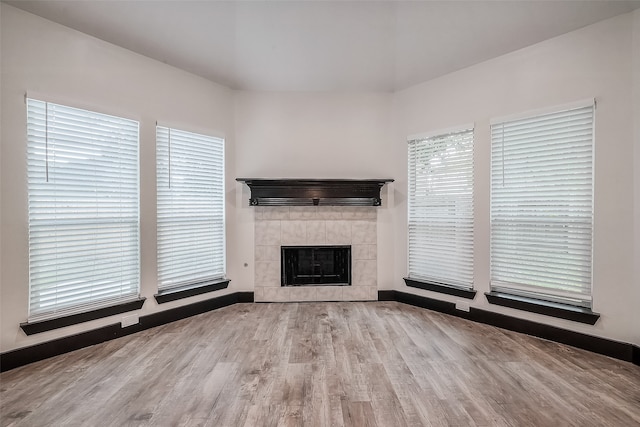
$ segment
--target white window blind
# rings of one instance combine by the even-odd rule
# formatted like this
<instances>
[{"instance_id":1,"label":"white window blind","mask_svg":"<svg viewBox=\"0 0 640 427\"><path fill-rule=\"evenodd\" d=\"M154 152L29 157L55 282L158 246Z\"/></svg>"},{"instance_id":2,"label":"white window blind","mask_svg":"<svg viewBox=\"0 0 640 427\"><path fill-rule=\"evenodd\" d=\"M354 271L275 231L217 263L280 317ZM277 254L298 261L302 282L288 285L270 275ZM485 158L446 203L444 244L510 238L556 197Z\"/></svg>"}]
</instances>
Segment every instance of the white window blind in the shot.
<instances>
[{"instance_id":1,"label":"white window blind","mask_svg":"<svg viewBox=\"0 0 640 427\"><path fill-rule=\"evenodd\" d=\"M157 253L159 289L164 290L180 287L205 285L225 277L224 179L224 139L158 126L157 131Z\"/></svg>"},{"instance_id":2,"label":"white window blind","mask_svg":"<svg viewBox=\"0 0 640 427\"><path fill-rule=\"evenodd\" d=\"M590 104L532 117L491 123L491 286L493 290L582 306L591 306L592 235L593 209L593 150L594 104Z\"/></svg>"},{"instance_id":3,"label":"white window blind","mask_svg":"<svg viewBox=\"0 0 640 427\"><path fill-rule=\"evenodd\" d=\"M443 134L409 141L408 158L409 170L408 231L409 277L416 280L423 280L469 290L473 287L473 129L466 129L461 131Z\"/></svg>"},{"instance_id":4,"label":"white window blind","mask_svg":"<svg viewBox=\"0 0 640 427\"><path fill-rule=\"evenodd\" d=\"M139 293L138 122L27 98L28 180L29 263L30 298L29 303L29 319L34 320L85 311L137 298Z\"/></svg>"}]
</instances>

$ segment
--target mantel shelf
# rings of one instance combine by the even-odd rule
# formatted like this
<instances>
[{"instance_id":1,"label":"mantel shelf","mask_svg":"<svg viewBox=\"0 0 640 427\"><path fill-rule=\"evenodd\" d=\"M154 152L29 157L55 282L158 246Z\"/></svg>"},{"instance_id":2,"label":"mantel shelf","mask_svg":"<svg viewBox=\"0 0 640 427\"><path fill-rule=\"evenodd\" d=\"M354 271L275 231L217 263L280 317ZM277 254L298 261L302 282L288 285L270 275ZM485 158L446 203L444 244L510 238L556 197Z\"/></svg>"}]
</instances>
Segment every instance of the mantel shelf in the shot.
<instances>
[{"instance_id":1,"label":"mantel shelf","mask_svg":"<svg viewBox=\"0 0 640 427\"><path fill-rule=\"evenodd\" d=\"M236 178L237 181L246 183L251 191L250 206L381 206L380 192L384 184L395 181L391 179L274 179L252 178Z\"/></svg>"}]
</instances>

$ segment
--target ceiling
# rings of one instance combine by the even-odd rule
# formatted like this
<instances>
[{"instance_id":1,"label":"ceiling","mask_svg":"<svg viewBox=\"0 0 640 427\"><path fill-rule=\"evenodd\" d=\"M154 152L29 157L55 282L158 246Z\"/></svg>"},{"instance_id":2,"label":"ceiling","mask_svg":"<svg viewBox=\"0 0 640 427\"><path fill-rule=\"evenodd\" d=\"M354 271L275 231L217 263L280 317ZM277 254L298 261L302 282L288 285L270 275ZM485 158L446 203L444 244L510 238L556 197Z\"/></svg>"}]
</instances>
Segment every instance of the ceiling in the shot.
<instances>
[{"instance_id":1,"label":"ceiling","mask_svg":"<svg viewBox=\"0 0 640 427\"><path fill-rule=\"evenodd\" d=\"M235 89L265 91L396 91L640 7L640 1L557 0L537 1L319 1L309 0L287 1L128 0L39 1L22 0L4 2L24 10Z\"/></svg>"}]
</instances>

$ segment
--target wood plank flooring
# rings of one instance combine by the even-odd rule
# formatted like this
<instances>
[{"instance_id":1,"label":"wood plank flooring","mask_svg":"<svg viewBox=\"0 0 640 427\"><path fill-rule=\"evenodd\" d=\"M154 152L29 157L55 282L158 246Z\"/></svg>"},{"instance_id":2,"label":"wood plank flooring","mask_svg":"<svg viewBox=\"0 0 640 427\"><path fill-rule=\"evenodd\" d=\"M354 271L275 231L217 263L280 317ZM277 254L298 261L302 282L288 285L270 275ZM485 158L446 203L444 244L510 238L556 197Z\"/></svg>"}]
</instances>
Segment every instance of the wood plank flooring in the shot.
<instances>
[{"instance_id":1,"label":"wood plank flooring","mask_svg":"<svg viewBox=\"0 0 640 427\"><path fill-rule=\"evenodd\" d=\"M394 302L342 303L238 304L2 373L0 380L1 426L304 426L640 426L640 367L634 365L547 341Z\"/></svg>"}]
</instances>

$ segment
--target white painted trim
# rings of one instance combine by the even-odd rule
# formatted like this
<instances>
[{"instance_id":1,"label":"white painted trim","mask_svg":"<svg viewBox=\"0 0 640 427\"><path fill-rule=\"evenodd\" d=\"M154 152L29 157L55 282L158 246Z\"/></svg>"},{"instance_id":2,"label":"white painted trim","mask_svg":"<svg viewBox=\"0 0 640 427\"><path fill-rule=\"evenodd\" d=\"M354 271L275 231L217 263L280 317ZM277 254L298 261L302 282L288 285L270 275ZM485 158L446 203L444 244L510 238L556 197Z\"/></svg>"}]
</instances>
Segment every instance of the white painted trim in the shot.
<instances>
[{"instance_id":1,"label":"white painted trim","mask_svg":"<svg viewBox=\"0 0 640 427\"><path fill-rule=\"evenodd\" d=\"M197 134L220 139L224 141L226 140L224 132L214 129L201 127L192 125L193 124L178 123L166 120L156 120L155 124L156 128L161 127Z\"/></svg>"},{"instance_id":2,"label":"white painted trim","mask_svg":"<svg viewBox=\"0 0 640 427\"><path fill-rule=\"evenodd\" d=\"M455 133L459 133L471 130L475 130L475 123L471 123L467 124L439 130L422 133L407 136L407 142L415 140L425 139L437 136L450 134Z\"/></svg>"},{"instance_id":3,"label":"white painted trim","mask_svg":"<svg viewBox=\"0 0 640 427\"><path fill-rule=\"evenodd\" d=\"M84 110L134 121L141 123L141 118L139 113L125 110L111 105L91 103L84 102L72 97L47 94L35 91L26 91L24 97L25 107L26 105L26 98L31 99L78 109Z\"/></svg>"},{"instance_id":4,"label":"white painted trim","mask_svg":"<svg viewBox=\"0 0 640 427\"><path fill-rule=\"evenodd\" d=\"M534 117L546 114L556 113L596 105L596 98L590 98L565 104L525 111L524 112L492 118L490 121L491 126L502 123L512 121Z\"/></svg>"}]
</instances>

